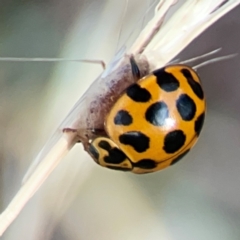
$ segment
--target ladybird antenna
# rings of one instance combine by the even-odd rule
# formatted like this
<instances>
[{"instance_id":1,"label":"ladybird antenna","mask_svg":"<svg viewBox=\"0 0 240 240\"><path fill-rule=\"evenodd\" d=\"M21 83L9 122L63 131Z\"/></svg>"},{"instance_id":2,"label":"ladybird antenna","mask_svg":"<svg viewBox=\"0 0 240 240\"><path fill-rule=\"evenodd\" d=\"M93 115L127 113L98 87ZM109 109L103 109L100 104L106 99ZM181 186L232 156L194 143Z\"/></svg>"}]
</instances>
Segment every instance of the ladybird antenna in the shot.
<instances>
[{"instance_id":1,"label":"ladybird antenna","mask_svg":"<svg viewBox=\"0 0 240 240\"><path fill-rule=\"evenodd\" d=\"M239 53L234 53L236 54L231 54L224 56L219 57L212 59L206 61L192 67L194 70L198 69L204 66L217 62L225 60L236 57L238 54Z\"/></svg>"}]
</instances>

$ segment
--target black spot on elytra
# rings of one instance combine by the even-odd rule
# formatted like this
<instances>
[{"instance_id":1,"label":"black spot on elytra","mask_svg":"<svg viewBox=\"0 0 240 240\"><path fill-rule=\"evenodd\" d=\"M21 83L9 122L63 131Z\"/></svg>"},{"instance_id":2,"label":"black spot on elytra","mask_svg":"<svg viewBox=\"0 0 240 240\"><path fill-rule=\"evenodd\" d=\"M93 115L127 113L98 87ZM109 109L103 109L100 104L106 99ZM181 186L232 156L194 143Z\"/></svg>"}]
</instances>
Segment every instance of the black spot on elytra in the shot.
<instances>
[{"instance_id":1,"label":"black spot on elytra","mask_svg":"<svg viewBox=\"0 0 240 240\"><path fill-rule=\"evenodd\" d=\"M156 126L162 126L164 125L166 120L169 116L169 113L167 104L164 102L155 102L157 103L153 103L150 107L149 106L145 114L145 117L147 121Z\"/></svg>"},{"instance_id":2,"label":"black spot on elytra","mask_svg":"<svg viewBox=\"0 0 240 240\"><path fill-rule=\"evenodd\" d=\"M199 136L200 133L204 122L205 117L205 113L202 113L197 119L195 122L195 124L194 128L197 135Z\"/></svg>"},{"instance_id":3,"label":"black spot on elytra","mask_svg":"<svg viewBox=\"0 0 240 240\"><path fill-rule=\"evenodd\" d=\"M147 110L145 114L145 117L147 121L156 126L163 126L165 124L165 120L169 117L169 113L167 105L164 102L160 101L162 102L157 102L151 105Z\"/></svg>"},{"instance_id":4,"label":"black spot on elytra","mask_svg":"<svg viewBox=\"0 0 240 240\"><path fill-rule=\"evenodd\" d=\"M95 147L92 145L90 145L89 150L89 151L96 160L100 159L99 158L99 154Z\"/></svg>"},{"instance_id":5,"label":"black spot on elytra","mask_svg":"<svg viewBox=\"0 0 240 240\"><path fill-rule=\"evenodd\" d=\"M141 160L137 161L139 162L133 163L134 168L135 167L145 169L154 169L157 165L155 161L151 159L143 159Z\"/></svg>"},{"instance_id":6,"label":"black spot on elytra","mask_svg":"<svg viewBox=\"0 0 240 240\"><path fill-rule=\"evenodd\" d=\"M126 93L130 99L131 98L133 101L138 102L147 102L151 99L151 95L147 89L143 88L141 88L138 84L135 84L131 85L131 86L127 88Z\"/></svg>"},{"instance_id":7,"label":"black spot on elytra","mask_svg":"<svg viewBox=\"0 0 240 240\"><path fill-rule=\"evenodd\" d=\"M187 150L174 159L172 160L171 165L173 165L181 160L190 150L189 148L188 150Z\"/></svg>"},{"instance_id":8,"label":"black spot on elytra","mask_svg":"<svg viewBox=\"0 0 240 240\"><path fill-rule=\"evenodd\" d=\"M108 151L108 153L109 155L104 157L104 161L107 163L114 164L119 164L123 162L123 161L127 159L126 155L119 149L117 148L113 148Z\"/></svg>"},{"instance_id":9,"label":"black spot on elytra","mask_svg":"<svg viewBox=\"0 0 240 240\"><path fill-rule=\"evenodd\" d=\"M176 151L180 150L183 146L186 140L186 137L183 131L181 130L175 130L173 131L168 133L165 137L164 141L164 145L163 149L164 149L166 153L171 153L171 154L176 152Z\"/></svg>"},{"instance_id":10,"label":"black spot on elytra","mask_svg":"<svg viewBox=\"0 0 240 240\"><path fill-rule=\"evenodd\" d=\"M123 144L132 146L134 149L136 151L140 153L144 152L149 148L149 144L150 140L147 136L140 132L136 131L131 131L133 132L128 132L123 134L119 136L119 141Z\"/></svg>"},{"instance_id":11,"label":"black spot on elytra","mask_svg":"<svg viewBox=\"0 0 240 240\"><path fill-rule=\"evenodd\" d=\"M182 94L178 99L176 105L178 111L183 120L188 121L192 120L194 118L196 111L196 105L194 101L186 94Z\"/></svg>"},{"instance_id":12,"label":"black spot on elytra","mask_svg":"<svg viewBox=\"0 0 240 240\"><path fill-rule=\"evenodd\" d=\"M167 92L169 92L177 90L179 86L180 85L178 80L170 73L166 72L164 68L162 68L153 72L153 76L154 74L157 78L157 83L161 89L162 89Z\"/></svg>"},{"instance_id":13,"label":"black spot on elytra","mask_svg":"<svg viewBox=\"0 0 240 240\"><path fill-rule=\"evenodd\" d=\"M107 141L103 140L101 140L98 144L99 147L107 151L110 151L112 147L111 146Z\"/></svg>"},{"instance_id":14,"label":"black spot on elytra","mask_svg":"<svg viewBox=\"0 0 240 240\"><path fill-rule=\"evenodd\" d=\"M127 126L131 124L133 120L131 115L126 111L124 110L119 110L114 119L114 123L117 125L122 125Z\"/></svg>"},{"instance_id":15,"label":"black spot on elytra","mask_svg":"<svg viewBox=\"0 0 240 240\"><path fill-rule=\"evenodd\" d=\"M198 96L198 98L202 99L204 98L204 94L201 86L198 82L195 81L191 73L188 69L182 69L181 71L185 78L187 79L188 83L192 89L194 93Z\"/></svg>"}]
</instances>

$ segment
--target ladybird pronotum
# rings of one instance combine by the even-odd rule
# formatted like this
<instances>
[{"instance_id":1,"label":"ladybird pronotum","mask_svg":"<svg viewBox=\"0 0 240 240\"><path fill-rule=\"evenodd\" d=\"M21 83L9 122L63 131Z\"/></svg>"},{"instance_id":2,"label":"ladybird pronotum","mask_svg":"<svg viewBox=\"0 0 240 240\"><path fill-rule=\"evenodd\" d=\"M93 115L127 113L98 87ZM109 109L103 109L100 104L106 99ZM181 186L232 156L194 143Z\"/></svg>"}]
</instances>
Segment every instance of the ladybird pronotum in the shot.
<instances>
[{"instance_id":1,"label":"ladybird pronotum","mask_svg":"<svg viewBox=\"0 0 240 240\"><path fill-rule=\"evenodd\" d=\"M196 142L201 131L203 125L206 107L204 95L198 75L191 67L185 65L178 64L167 66L157 70L142 78L134 84L128 87L115 103L106 117L105 122L105 130L108 136L99 136L90 143L89 152L97 163L101 166L116 170L129 171L140 174L154 172L165 168L174 164L187 154ZM136 70L136 65L131 68Z\"/></svg>"}]
</instances>

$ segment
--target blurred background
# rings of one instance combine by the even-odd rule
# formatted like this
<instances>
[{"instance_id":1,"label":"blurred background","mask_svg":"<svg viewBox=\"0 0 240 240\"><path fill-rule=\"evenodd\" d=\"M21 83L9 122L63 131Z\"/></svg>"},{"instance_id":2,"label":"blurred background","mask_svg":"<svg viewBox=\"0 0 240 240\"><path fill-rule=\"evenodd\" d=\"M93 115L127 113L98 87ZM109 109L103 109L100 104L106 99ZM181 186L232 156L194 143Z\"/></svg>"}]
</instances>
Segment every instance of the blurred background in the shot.
<instances>
[{"instance_id":1,"label":"blurred background","mask_svg":"<svg viewBox=\"0 0 240 240\"><path fill-rule=\"evenodd\" d=\"M141 176L108 170L97 166L83 150L81 145L75 146L37 193L30 201L1 239L8 240L51 240L136 240L240 240L240 193L239 189L240 179L240 93L240 56L236 58L206 66L199 70L207 97L208 113L201 137L198 143L186 158L173 167L161 172ZM125 14L125 1L111 0L73 0L69 1L57 0L0 0L0 57L54 57L100 59L108 63L116 51L134 28L136 35L152 15L151 10L136 27L135 23L142 17L153 1L147 0L130 0ZM72 63L22 63L0 62L0 184L0 206L2 212L21 185L22 178L28 167L46 141L61 122L75 103L91 83L102 71L101 66L88 64ZM223 46L221 54L240 53L240 6L226 15L199 37L180 54L180 59L187 59Z\"/></svg>"}]
</instances>

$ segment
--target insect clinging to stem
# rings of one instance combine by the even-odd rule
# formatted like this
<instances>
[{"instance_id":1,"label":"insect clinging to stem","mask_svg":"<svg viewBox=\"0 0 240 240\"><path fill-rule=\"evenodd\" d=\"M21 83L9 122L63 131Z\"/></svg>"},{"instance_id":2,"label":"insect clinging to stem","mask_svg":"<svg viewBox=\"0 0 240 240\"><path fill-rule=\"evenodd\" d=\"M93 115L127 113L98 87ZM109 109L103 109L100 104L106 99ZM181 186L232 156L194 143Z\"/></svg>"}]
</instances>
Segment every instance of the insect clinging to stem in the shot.
<instances>
[{"instance_id":1,"label":"insect clinging to stem","mask_svg":"<svg viewBox=\"0 0 240 240\"><path fill-rule=\"evenodd\" d=\"M179 8L174 21L170 20L163 25L163 21L171 6L177 2L176 0L160 0L156 8L154 16L128 50L120 50L103 72L94 82L76 104L66 119L58 129L57 133L46 144L27 174L19 191L7 209L2 214L0 218L0 236L18 214L26 203L37 190L66 153L78 142L82 143L85 149L98 164L112 169L130 171L136 173L145 173L157 171L175 163L189 151L195 143L201 131L204 119L206 105L203 90L198 76L193 67L188 66L190 62L168 63L173 59L195 38L216 21L240 3L240 1L220 1L215 4L209 4L206 8L202 8L204 0L200 1L187 1ZM198 15L190 14L198 11ZM207 62L194 67L200 67Z\"/></svg>"},{"instance_id":2,"label":"insect clinging to stem","mask_svg":"<svg viewBox=\"0 0 240 240\"><path fill-rule=\"evenodd\" d=\"M150 74L140 79L139 72L134 60L132 66L133 77L139 80L127 88L116 101L110 111L105 117L104 127L105 135L101 134L91 141L88 151L98 164L107 168L125 171L131 171L134 173L150 173L167 167L174 164L187 154L195 143L201 131L204 120L205 112L205 100L199 77L193 69L186 65L182 65L178 64L170 65L154 71Z\"/></svg>"},{"instance_id":3,"label":"insect clinging to stem","mask_svg":"<svg viewBox=\"0 0 240 240\"><path fill-rule=\"evenodd\" d=\"M191 149L198 139L204 120L206 104L200 79L196 72L193 68L198 68L209 63L232 57L231 55L210 60L191 68L188 63L218 52L216 50L202 56L184 62L168 64L173 57L167 55L163 65L149 60L154 55L152 51L147 51L149 47L155 40L167 12L176 1L161 1L154 12L161 15L148 32L142 31L145 35L139 38L127 53L123 47L100 76L89 88L86 94L84 94L60 127L66 134L73 134L76 142L81 142L84 148L99 165L113 169L141 173L154 172L174 164ZM24 180L24 182L32 171L31 167ZM81 112L85 112L84 117L79 117ZM218 10L211 9L211 14Z\"/></svg>"},{"instance_id":4,"label":"insect clinging to stem","mask_svg":"<svg viewBox=\"0 0 240 240\"><path fill-rule=\"evenodd\" d=\"M83 142L85 149L99 165L111 169L131 172L140 174L145 173L149 173L161 170L174 164L184 157L196 143L201 132L205 117L206 107L206 103L204 93L199 76L194 69L187 65L187 63L218 52L220 49L216 50L199 57L185 61L185 64L169 64L146 75L141 78L141 73L133 56L129 57L132 75L135 82L122 91L116 99L108 105L109 111L103 113L104 115L99 119L103 119L101 129L96 129L92 128L92 133L86 141L79 136L80 142ZM198 68L206 64L235 56L235 54L223 57L212 59L195 66L194 68ZM107 101L109 104L109 99L114 97L110 95ZM68 132L72 129L66 129Z\"/></svg>"}]
</instances>

